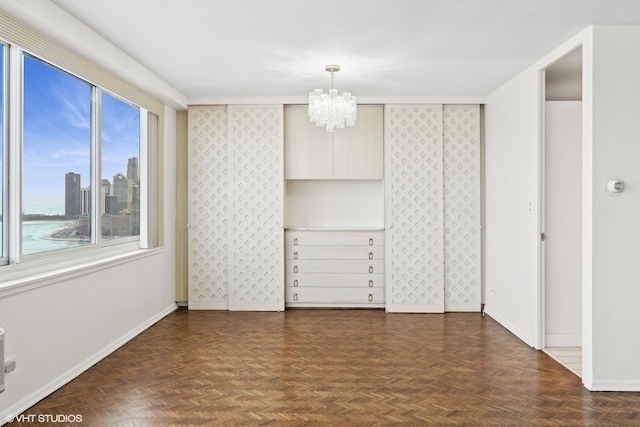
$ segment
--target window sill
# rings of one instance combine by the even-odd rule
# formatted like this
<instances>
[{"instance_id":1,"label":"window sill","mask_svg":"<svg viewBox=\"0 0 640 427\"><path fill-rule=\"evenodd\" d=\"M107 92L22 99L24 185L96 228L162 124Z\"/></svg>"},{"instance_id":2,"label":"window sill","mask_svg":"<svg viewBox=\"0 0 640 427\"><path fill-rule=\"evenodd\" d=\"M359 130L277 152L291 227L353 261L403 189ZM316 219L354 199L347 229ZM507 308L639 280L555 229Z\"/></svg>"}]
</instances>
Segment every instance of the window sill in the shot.
<instances>
[{"instance_id":1,"label":"window sill","mask_svg":"<svg viewBox=\"0 0 640 427\"><path fill-rule=\"evenodd\" d=\"M0 270L2 277L0 281L0 298L27 291L96 272L102 270L165 252L165 247L149 249L136 249L124 251L112 251L108 253L103 252L76 259L70 262L48 262L44 264L35 265L30 262L25 262L18 264L2 266Z\"/></svg>"}]
</instances>

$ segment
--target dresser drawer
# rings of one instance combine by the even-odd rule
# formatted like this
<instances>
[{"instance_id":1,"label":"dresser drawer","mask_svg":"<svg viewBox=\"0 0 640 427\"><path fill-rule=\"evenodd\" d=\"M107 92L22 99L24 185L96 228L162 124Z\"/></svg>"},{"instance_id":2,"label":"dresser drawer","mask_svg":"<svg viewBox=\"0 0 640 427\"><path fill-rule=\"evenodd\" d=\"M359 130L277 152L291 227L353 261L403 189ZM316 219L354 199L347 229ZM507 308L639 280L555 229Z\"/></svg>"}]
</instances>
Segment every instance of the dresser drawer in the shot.
<instances>
[{"instance_id":1,"label":"dresser drawer","mask_svg":"<svg viewBox=\"0 0 640 427\"><path fill-rule=\"evenodd\" d=\"M338 246L380 246L384 245L384 231L313 231L289 230L285 232L285 245L298 246L310 245L312 246L323 245Z\"/></svg>"},{"instance_id":2,"label":"dresser drawer","mask_svg":"<svg viewBox=\"0 0 640 427\"><path fill-rule=\"evenodd\" d=\"M349 274L313 273L311 274L292 274L286 275L285 287L346 287L369 288L384 288L384 274Z\"/></svg>"},{"instance_id":3,"label":"dresser drawer","mask_svg":"<svg viewBox=\"0 0 640 427\"><path fill-rule=\"evenodd\" d=\"M357 259L361 260L374 259L384 259L384 246L286 246L285 251L285 255L286 259L313 259L352 260Z\"/></svg>"},{"instance_id":4,"label":"dresser drawer","mask_svg":"<svg viewBox=\"0 0 640 427\"><path fill-rule=\"evenodd\" d=\"M295 276L296 273L356 273L363 274L384 273L384 260L297 260L287 259L285 262L285 270L286 274Z\"/></svg>"},{"instance_id":5,"label":"dresser drawer","mask_svg":"<svg viewBox=\"0 0 640 427\"><path fill-rule=\"evenodd\" d=\"M332 288L299 288L285 287L285 301L291 303L362 303L384 303L384 290L381 288Z\"/></svg>"}]
</instances>

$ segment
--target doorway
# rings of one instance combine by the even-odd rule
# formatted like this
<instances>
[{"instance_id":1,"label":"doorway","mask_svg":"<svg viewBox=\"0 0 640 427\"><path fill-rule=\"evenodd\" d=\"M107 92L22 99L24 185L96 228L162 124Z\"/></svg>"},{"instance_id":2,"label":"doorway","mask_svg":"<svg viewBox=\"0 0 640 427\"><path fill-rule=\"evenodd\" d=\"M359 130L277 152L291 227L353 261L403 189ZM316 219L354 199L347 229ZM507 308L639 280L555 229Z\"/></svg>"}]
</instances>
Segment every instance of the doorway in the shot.
<instances>
[{"instance_id":1,"label":"doorway","mask_svg":"<svg viewBox=\"0 0 640 427\"><path fill-rule=\"evenodd\" d=\"M543 350L581 378L582 363L582 274L581 269L582 247L581 225L582 209L582 49L579 48L549 66L545 71L544 133L543 180L544 184L542 241L543 261Z\"/></svg>"}]
</instances>

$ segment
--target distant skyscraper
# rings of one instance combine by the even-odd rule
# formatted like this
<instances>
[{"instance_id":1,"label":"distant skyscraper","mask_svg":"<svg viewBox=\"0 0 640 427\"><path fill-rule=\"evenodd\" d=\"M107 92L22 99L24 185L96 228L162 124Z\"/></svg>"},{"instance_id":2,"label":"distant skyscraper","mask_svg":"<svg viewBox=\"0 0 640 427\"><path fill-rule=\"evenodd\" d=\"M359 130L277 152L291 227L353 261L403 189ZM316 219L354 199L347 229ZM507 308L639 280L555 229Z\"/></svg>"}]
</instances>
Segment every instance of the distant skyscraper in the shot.
<instances>
[{"instance_id":1,"label":"distant skyscraper","mask_svg":"<svg viewBox=\"0 0 640 427\"><path fill-rule=\"evenodd\" d=\"M109 180L107 179L102 179L101 182L101 186L105 195L110 195L110 189L111 185Z\"/></svg>"},{"instance_id":2,"label":"distant skyscraper","mask_svg":"<svg viewBox=\"0 0 640 427\"><path fill-rule=\"evenodd\" d=\"M128 178L121 173L119 173L115 175L114 174L112 187L113 191L113 195L116 197L118 206L118 211L128 208L128 202L129 198L128 193Z\"/></svg>"},{"instance_id":3,"label":"distant skyscraper","mask_svg":"<svg viewBox=\"0 0 640 427\"><path fill-rule=\"evenodd\" d=\"M106 197L110 195L110 186L111 188L110 181L107 179L102 179L101 182L101 189L100 194L101 200L100 198L101 215L107 213L107 201Z\"/></svg>"},{"instance_id":4,"label":"distant skyscraper","mask_svg":"<svg viewBox=\"0 0 640 427\"><path fill-rule=\"evenodd\" d=\"M81 190L81 215L90 215L91 211L91 194L90 187L82 187Z\"/></svg>"},{"instance_id":5,"label":"distant skyscraper","mask_svg":"<svg viewBox=\"0 0 640 427\"><path fill-rule=\"evenodd\" d=\"M128 159L127 172L127 179L132 180L134 184L138 184L140 180L139 166L139 162L137 157L133 157Z\"/></svg>"},{"instance_id":6,"label":"distant skyscraper","mask_svg":"<svg viewBox=\"0 0 640 427\"><path fill-rule=\"evenodd\" d=\"M81 175L73 172L70 172L65 175L65 216L69 218L76 218L80 216L82 212L81 189Z\"/></svg>"},{"instance_id":7,"label":"distant skyscraper","mask_svg":"<svg viewBox=\"0 0 640 427\"><path fill-rule=\"evenodd\" d=\"M103 213L114 215L119 211L118 206L118 202L116 196L112 196L109 195L105 196L105 212Z\"/></svg>"}]
</instances>

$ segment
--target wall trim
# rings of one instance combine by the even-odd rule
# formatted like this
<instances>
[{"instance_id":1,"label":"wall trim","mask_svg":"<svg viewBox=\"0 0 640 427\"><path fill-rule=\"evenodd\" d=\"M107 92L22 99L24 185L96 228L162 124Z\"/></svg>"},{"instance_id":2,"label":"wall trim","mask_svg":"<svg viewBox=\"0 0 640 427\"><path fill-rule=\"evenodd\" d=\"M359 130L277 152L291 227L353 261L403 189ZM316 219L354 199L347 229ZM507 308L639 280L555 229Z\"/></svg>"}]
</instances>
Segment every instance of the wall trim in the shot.
<instances>
[{"instance_id":1,"label":"wall trim","mask_svg":"<svg viewBox=\"0 0 640 427\"><path fill-rule=\"evenodd\" d=\"M33 392L10 407L0 412L0 422L4 422L8 414L18 415L22 413L50 394L59 389L80 375L94 365L111 354L116 350L163 318L177 309L177 305L173 303L125 334L121 337L101 349L89 357L79 364Z\"/></svg>"},{"instance_id":2,"label":"wall trim","mask_svg":"<svg viewBox=\"0 0 640 427\"><path fill-rule=\"evenodd\" d=\"M199 96L188 98L188 105L268 105L273 104L296 105L304 105L308 104L308 95L303 95L299 96L268 96L263 97L259 96ZM373 104L481 104L486 104L487 96L358 96L358 105Z\"/></svg>"},{"instance_id":3,"label":"wall trim","mask_svg":"<svg viewBox=\"0 0 640 427\"><path fill-rule=\"evenodd\" d=\"M444 314L444 307L439 304L408 304L386 303L386 313L427 313Z\"/></svg>"},{"instance_id":4,"label":"wall trim","mask_svg":"<svg viewBox=\"0 0 640 427\"><path fill-rule=\"evenodd\" d=\"M489 316L514 335L526 344L534 348L534 341L533 337L526 333L522 330L514 325L499 314L492 311L490 307L485 307L484 313Z\"/></svg>"},{"instance_id":5,"label":"wall trim","mask_svg":"<svg viewBox=\"0 0 640 427\"><path fill-rule=\"evenodd\" d=\"M229 302L194 302L192 301L185 303L189 310L224 310L229 311Z\"/></svg>"},{"instance_id":6,"label":"wall trim","mask_svg":"<svg viewBox=\"0 0 640 427\"><path fill-rule=\"evenodd\" d=\"M545 336L545 347L582 347L582 333L547 333Z\"/></svg>"},{"instance_id":7,"label":"wall trim","mask_svg":"<svg viewBox=\"0 0 640 427\"><path fill-rule=\"evenodd\" d=\"M583 383L586 388L590 391L611 391L634 392L640 392L640 380L590 380L592 381L585 380Z\"/></svg>"}]
</instances>

